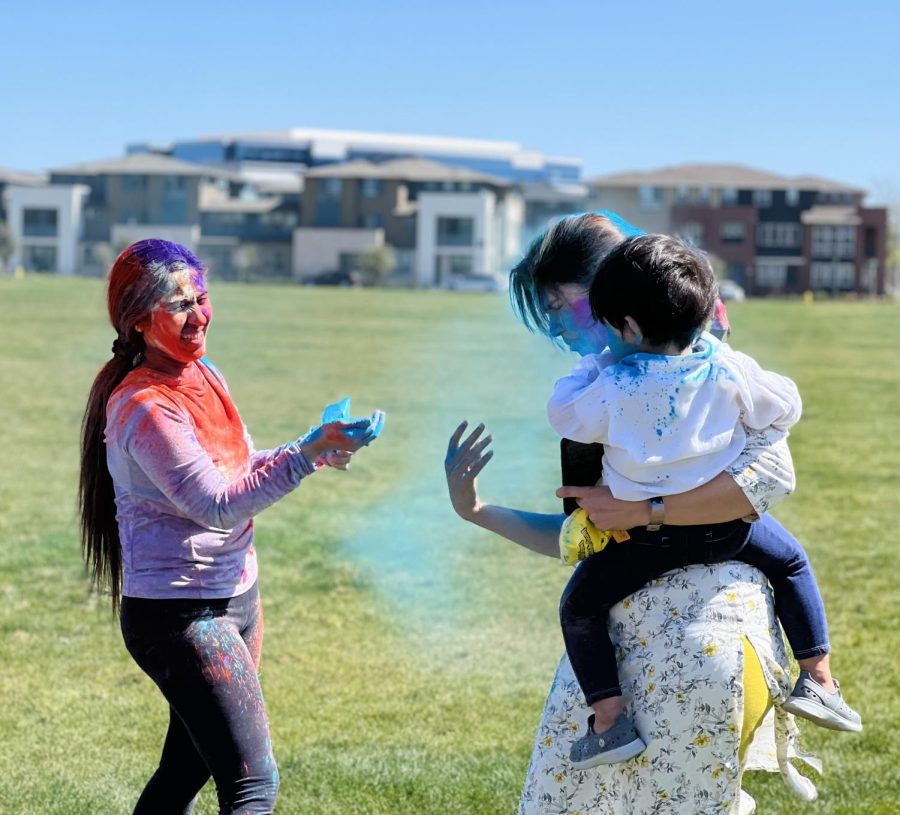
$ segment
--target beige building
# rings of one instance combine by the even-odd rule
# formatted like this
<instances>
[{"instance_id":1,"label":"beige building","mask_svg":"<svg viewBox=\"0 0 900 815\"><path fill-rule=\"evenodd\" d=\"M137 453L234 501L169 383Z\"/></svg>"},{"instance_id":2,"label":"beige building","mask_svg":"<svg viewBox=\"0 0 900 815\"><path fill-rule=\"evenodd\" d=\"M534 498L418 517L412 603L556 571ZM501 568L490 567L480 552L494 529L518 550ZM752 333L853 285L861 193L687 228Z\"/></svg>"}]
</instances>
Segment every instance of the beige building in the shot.
<instances>
[{"instance_id":1,"label":"beige building","mask_svg":"<svg viewBox=\"0 0 900 815\"><path fill-rule=\"evenodd\" d=\"M50 171L50 185L84 185L89 191L83 206L78 266L88 272L103 271L109 264L113 255L130 242L147 237L164 237L183 243L194 252L198 249L201 187L205 184L226 185L232 174L149 153L55 168Z\"/></svg>"},{"instance_id":2,"label":"beige building","mask_svg":"<svg viewBox=\"0 0 900 815\"><path fill-rule=\"evenodd\" d=\"M397 278L417 285L451 287L476 278L488 282L503 274L520 247L524 208L521 195L515 186L489 175L420 158L407 158L377 163L362 160L313 168L306 173L301 208L301 225L294 233L293 269L298 279L311 279L322 274L352 270L356 255L368 248L389 244L394 250L398 261Z\"/></svg>"}]
</instances>

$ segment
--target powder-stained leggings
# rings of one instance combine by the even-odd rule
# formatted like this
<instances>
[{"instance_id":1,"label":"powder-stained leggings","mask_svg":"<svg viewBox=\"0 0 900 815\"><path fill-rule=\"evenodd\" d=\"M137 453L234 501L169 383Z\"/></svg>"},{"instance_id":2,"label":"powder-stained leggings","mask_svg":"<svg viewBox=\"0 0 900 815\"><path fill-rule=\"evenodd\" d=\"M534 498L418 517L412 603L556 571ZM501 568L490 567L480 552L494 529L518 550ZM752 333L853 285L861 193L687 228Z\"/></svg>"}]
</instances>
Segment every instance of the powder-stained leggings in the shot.
<instances>
[{"instance_id":1,"label":"powder-stained leggings","mask_svg":"<svg viewBox=\"0 0 900 815\"><path fill-rule=\"evenodd\" d=\"M278 773L273 755L266 712L257 674L261 649L263 625L257 585L238 597L220 600L164 600L123 597L121 611L121 626L127 649L138 664L159 687L170 706L170 720L158 768L147 784L134 810L135 815L171 815L191 813L198 793L212 775L217 789L220 815L253 815L272 813L278 788Z\"/></svg>"}]
</instances>

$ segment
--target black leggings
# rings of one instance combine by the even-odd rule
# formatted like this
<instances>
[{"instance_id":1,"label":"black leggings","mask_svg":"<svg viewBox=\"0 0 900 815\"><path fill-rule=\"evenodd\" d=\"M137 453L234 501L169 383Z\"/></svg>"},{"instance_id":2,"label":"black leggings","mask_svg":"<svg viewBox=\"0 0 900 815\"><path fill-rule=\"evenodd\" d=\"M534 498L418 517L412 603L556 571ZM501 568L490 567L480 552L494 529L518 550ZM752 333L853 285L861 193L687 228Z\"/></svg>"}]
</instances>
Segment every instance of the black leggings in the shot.
<instances>
[{"instance_id":1,"label":"black leggings","mask_svg":"<svg viewBox=\"0 0 900 815\"><path fill-rule=\"evenodd\" d=\"M121 625L126 647L141 669L157 684L170 706L170 720L158 768L147 784L134 810L135 815L188 815L200 790L212 775L216 785L220 815L256 815L273 812L278 786L278 774L271 743L265 707L257 674L262 640L263 622L257 585L238 597L219 600L164 600L123 597L121 612Z\"/></svg>"}]
</instances>

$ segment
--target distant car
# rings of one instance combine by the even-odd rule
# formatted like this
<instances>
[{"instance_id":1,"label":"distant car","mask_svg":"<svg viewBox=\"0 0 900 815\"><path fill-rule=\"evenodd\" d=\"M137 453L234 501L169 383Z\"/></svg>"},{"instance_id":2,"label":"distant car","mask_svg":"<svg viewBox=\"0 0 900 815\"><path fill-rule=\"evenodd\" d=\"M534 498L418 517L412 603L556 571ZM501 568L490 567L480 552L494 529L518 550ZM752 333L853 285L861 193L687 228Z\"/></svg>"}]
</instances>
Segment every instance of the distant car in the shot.
<instances>
[{"instance_id":1,"label":"distant car","mask_svg":"<svg viewBox=\"0 0 900 815\"><path fill-rule=\"evenodd\" d=\"M334 270L318 274L309 280L312 285L339 286L356 286L360 284L360 276L358 272L352 271Z\"/></svg>"},{"instance_id":2,"label":"distant car","mask_svg":"<svg viewBox=\"0 0 900 815\"><path fill-rule=\"evenodd\" d=\"M719 282L719 296L724 301L744 301L746 298L745 290L740 285L733 281L729 280L723 280Z\"/></svg>"}]
</instances>

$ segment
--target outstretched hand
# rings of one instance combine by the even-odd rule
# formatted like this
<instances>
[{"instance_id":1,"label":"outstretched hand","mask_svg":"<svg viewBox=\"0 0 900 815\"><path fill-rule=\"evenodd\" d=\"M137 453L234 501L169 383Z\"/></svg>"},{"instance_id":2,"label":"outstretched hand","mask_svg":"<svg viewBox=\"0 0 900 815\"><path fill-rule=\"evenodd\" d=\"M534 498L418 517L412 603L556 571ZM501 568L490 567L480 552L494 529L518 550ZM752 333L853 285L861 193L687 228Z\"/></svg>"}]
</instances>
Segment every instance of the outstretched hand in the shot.
<instances>
[{"instance_id":1,"label":"outstretched hand","mask_svg":"<svg viewBox=\"0 0 900 815\"><path fill-rule=\"evenodd\" d=\"M485 428L484 423L480 424L461 442L462 437L468 425L468 421L463 421L456 429L449 440L446 458L444 463L451 503L459 516L466 520L472 520L480 507L475 482L476 478L493 456L493 450L486 450L493 438L489 435L479 439Z\"/></svg>"},{"instance_id":2,"label":"outstretched hand","mask_svg":"<svg viewBox=\"0 0 900 815\"><path fill-rule=\"evenodd\" d=\"M350 465L353 453L339 450L327 450L316 460L315 465L317 469L326 466L346 472Z\"/></svg>"},{"instance_id":3,"label":"outstretched hand","mask_svg":"<svg viewBox=\"0 0 900 815\"><path fill-rule=\"evenodd\" d=\"M371 443L381 434L385 421L384 411L376 410L370 417L357 419L339 419L328 421L311 429L301 440L301 444L306 450L308 456L319 466L328 465L345 471L349 465L352 454Z\"/></svg>"},{"instance_id":4,"label":"outstretched hand","mask_svg":"<svg viewBox=\"0 0 900 815\"><path fill-rule=\"evenodd\" d=\"M579 506L586 510L591 521L599 530L624 530L648 524L650 514L648 501L627 501L615 498L608 486L577 487L573 486L562 486L555 492L558 498L574 498Z\"/></svg>"}]
</instances>

